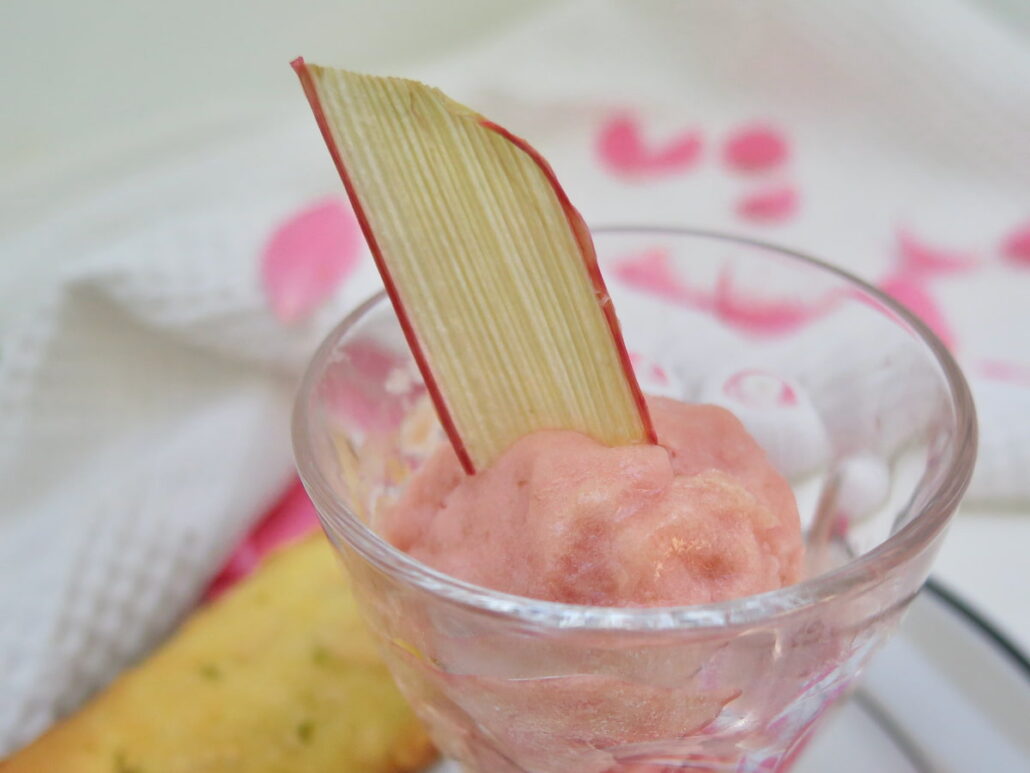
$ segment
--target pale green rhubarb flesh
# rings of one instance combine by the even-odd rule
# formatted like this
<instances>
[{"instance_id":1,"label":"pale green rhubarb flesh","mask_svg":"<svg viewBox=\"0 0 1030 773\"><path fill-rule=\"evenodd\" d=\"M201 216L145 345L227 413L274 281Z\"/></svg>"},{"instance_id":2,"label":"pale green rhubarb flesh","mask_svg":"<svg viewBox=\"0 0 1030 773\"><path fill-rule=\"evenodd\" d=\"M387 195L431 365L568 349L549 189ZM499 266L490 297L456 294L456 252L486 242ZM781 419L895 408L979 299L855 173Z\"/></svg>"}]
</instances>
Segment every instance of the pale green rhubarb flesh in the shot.
<instances>
[{"instance_id":1,"label":"pale green rhubarb flesh","mask_svg":"<svg viewBox=\"0 0 1030 773\"><path fill-rule=\"evenodd\" d=\"M369 76L307 64L298 58L294 63L440 418L467 473L483 469L519 438L540 429L571 429L610 445L655 442L654 432L599 270L589 231L557 183L551 168L530 146L435 89L410 80Z\"/></svg>"}]
</instances>

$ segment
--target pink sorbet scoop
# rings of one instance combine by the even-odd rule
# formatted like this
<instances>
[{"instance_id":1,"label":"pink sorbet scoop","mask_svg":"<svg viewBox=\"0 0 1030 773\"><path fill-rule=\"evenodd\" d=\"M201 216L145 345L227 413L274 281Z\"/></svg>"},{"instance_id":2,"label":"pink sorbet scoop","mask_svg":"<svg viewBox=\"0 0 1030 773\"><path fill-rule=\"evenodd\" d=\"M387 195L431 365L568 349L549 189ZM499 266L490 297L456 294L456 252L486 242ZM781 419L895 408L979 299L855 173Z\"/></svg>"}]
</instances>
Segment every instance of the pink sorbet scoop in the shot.
<instances>
[{"instance_id":1,"label":"pink sorbet scoop","mask_svg":"<svg viewBox=\"0 0 1030 773\"><path fill-rule=\"evenodd\" d=\"M392 544L433 568L463 580L508 593L560 602L609 606L673 606L714 602L764 592L799 581L804 551L797 508L791 489L741 423L724 408L653 397L648 402L660 444L609 447L571 431L539 431L521 438L487 469L467 477L449 444L438 448L411 480L397 503L382 514L381 531Z\"/></svg>"}]
</instances>

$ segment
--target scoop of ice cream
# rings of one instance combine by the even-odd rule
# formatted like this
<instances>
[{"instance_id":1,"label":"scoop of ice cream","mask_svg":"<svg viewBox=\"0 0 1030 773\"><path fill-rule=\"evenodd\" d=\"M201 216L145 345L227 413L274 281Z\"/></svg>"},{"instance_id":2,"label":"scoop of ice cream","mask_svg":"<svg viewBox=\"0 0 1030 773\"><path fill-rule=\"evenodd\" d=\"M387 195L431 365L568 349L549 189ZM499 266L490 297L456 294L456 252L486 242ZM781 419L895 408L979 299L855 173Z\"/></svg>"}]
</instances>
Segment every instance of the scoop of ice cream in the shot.
<instances>
[{"instance_id":1,"label":"scoop of ice cream","mask_svg":"<svg viewBox=\"0 0 1030 773\"><path fill-rule=\"evenodd\" d=\"M706 603L769 591L799 580L803 548L796 505L790 487L767 460L760 448L730 411L715 406L687 404L665 398L651 398L649 404L660 445L609 447L571 431L540 431L518 440L490 468L466 477L449 445L438 449L410 481L399 501L383 513L379 529L392 544L428 565L460 579L513 594L561 602L614 606L661 606Z\"/></svg>"}]
</instances>

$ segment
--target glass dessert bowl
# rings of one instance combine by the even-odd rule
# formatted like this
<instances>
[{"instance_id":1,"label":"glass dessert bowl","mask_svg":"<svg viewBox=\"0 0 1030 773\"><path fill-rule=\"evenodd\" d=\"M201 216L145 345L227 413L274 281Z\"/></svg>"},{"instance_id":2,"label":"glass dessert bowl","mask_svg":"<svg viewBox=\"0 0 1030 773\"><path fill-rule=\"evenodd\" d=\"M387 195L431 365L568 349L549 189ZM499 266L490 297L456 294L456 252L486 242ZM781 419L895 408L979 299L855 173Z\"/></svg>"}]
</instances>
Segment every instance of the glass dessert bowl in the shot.
<instances>
[{"instance_id":1,"label":"glass dessert bowl","mask_svg":"<svg viewBox=\"0 0 1030 773\"><path fill-rule=\"evenodd\" d=\"M865 663L891 633L920 587L972 472L976 444L975 415L966 383L946 349L918 320L875 289L823 263L763 244L712 234L670 229L611 228L593 231L597 254L643 389L692 402L718 402L736 413L795 491L806 539L806 580L780 590L713 604L667 608L579 606L514 596L451 578L398 551L376 533L377 520L442 436L398 322L383 295L368 300L333 331L314 357L300 389L294 419L294 442L298 468L327 532L351 574L359 603L396 679L443 753L471 771L762 771L787 770L828 709L850 689Z\"/></svg>"}]
</instances>

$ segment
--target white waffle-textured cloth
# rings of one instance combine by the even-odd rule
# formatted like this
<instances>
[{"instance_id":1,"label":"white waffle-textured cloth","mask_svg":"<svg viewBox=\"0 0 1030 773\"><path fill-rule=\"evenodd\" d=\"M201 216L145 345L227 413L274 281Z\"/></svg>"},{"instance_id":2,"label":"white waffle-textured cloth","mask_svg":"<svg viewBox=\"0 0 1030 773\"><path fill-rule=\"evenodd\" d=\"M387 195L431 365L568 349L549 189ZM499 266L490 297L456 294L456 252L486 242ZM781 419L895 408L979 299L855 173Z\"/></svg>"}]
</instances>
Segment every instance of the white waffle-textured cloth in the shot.
<instances>
[{"instance_id":1,"label":"white waffle-textured cloth","mask_svg":"<svg viewBox=\"0 0 1030 773\"><path fill-rule=\"evenodd\" d=\"M1030 266L1004 260L999 244L1030 217L1030 55L1026 41L961 0L842 0L832 3L588 1L558 4L523 26L416 75L432 82L529 139L548 157L587 221L684 225L747 233L827 258L873 281L890 275L897 259L898 228L971 258L976 267L920 279L954 332L955 350L972 377L982 421L982 454L970 497L1030 503L1030 344ZM301 207L340 188L310 116L298 115L295 122L127 180L2 248L61 265L24 317L0 332L0 692L0 755L33 737L156 642L185 613L236 539L281 490L292 473L287 424L292 388L300 368L329 324L378 285L367 258L331 301L305 322L283 326L270 313L259 282L259 256L275 226ZM598 139L616 119L652 151L687 131L700 133L700 156L683 170L618 167L598 153ZM755 119L778 126L791 142L791 159L766 176L729 173L718 157L726 133ZM734 210L739 197L782 183L799 190L802 208L790 221L774 226L743 221Z\"/></svg>"}]
</instances>

